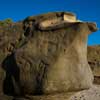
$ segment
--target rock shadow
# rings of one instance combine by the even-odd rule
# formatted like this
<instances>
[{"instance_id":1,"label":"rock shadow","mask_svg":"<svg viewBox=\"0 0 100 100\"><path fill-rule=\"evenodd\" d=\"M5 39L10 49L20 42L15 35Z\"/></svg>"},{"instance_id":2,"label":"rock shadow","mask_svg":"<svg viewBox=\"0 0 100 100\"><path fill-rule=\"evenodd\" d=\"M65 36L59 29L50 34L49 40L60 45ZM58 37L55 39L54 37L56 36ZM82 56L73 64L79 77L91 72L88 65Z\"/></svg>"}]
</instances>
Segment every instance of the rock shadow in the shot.
<instances>
[{"instance_id":1,"label":"rock shadow","mask_svg":"<svg viewBox=\"0 0 100 100\"><path fill-rule=\"evenodd\" d=\"M7 56L3 62L2 64L2 68L5 70L6 74L6 76L4 80L3 86L3 90L4 94L12 96L13 94L13 96L16 95L20 95L21 92L20 87L20 82L19 84L20 76L19 78L20 74L20 71L17 65L14 55L14 53L12 53L12 54Z\"/></svg>"}]
</instances>

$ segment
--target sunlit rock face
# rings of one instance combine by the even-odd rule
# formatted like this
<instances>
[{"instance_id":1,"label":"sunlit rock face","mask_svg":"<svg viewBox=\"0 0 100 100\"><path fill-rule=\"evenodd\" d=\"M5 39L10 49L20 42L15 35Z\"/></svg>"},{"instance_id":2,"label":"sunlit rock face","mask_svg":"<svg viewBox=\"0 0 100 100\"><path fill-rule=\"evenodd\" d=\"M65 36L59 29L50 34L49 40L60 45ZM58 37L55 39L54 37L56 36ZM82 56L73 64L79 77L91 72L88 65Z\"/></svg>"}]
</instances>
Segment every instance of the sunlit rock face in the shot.
<instances>
[{"instance_id":1,"label":"sunlit rock face","mask_svg":"<svg viewBox=\"0 0 100 100\"><path fill-rule=\"evenodd\" d=\"M20 79L20 86L24 94L39 94L43 93L46 94L50 94L60 92L76 91L77 90L87 89L91 87L92 85L93 80L93 76L90 68L87 61L87 40L88 34L92 32L97 30L96 26L94 23L82 22L77 22L75 15L68 13L61 12L51 13L33 17L28 17L24 22L25 35L27 39L27 43L16 51L14 56L15 58L16 63L20 71L19 75Z\"/></svg>"}]
</instances>

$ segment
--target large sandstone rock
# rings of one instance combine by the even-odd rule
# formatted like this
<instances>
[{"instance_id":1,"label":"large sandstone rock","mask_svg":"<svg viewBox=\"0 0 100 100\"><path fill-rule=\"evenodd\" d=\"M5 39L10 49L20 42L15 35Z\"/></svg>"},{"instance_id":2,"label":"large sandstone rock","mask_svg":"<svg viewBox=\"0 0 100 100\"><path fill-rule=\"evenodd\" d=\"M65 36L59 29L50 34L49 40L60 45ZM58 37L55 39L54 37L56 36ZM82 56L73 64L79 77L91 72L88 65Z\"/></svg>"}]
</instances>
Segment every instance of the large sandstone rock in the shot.
<instances>
[{"instance_id":1,"label":"large sandstone rock","mask_svg":"<svg viewBox=\"0 0 100 100\"><path fill-rule=\"evenodd\" d=\"M58 12L59 16L57 16L57 13L50 13L49 16L51 16L49 20L48 14L27 18L24 22L25 25L24 28L26 30L25 35L29 40L25 40L28 42L25 45L20 48L15 52L14 57L16 63L19 70L19 80L16 82L19 82L16 87L17 87L19 91L23 91L23 94L38 94L42 93L49 94L60 92L74 91L78 90L87 89L91 87L92 86L93 78L92 72L88 64L87 59L87 38L90 33L97 30L95 25L94 23L80 22L74 22L75 20L73 22L69 20L70 21L65 21L63 17L64 17L64 13L59 13ZM46 21L51 21L51 23L47 24L46 25ZM63 19L58 21L57 21L58 18ZM53 24L52 20L56 20ZM27 36L26 34L27 31Z\"/></svg>"}]
</instances>

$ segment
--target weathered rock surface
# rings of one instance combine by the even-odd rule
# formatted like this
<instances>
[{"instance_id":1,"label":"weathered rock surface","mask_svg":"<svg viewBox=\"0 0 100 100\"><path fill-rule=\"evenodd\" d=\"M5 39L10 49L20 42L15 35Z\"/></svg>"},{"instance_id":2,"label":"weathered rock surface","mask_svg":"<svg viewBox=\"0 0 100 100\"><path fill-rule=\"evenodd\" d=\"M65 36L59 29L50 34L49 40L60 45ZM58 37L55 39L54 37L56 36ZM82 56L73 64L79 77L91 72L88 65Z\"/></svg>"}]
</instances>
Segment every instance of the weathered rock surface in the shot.
<instances>
[{"instance_id":1,"label":"weathered rock surface","mask_svg":"<svg viewBox=\"0 0 100 100\"><path fill-rule=\"evenodd\" d=\"M94 82L98 84L100 84L100 46L99 45L97 46L89 46L88 49L88 61L93 71L93 73L95 77L95 78Z\"/></svg>"},{"instance_id":2,"label":"weathered rock surface","mask_svg":"<svg viewBox=\"0 0 100 100\"><path fill-rule=\"evenodd\" d=\"M20 46L19 43L21 39L21 35L25 33L24 32L23 28L22 23L10 23L12 24L4 25L5 26L0 25L0 94L3 94L5 90L4 89L4 84L7 78L8 77L6 71L5 72L3 66L3 62L7 57L7 56L12 54L12 52ZM8 88L11 86L7 85ZM9 80L10 79L7 80L8 82ZM9 67L8 69L10 70Z\"/></svg>"},{"instance_id":3,"label":"weathered rock surface","mask_svg":"<svg viewBox=\"0 0 100 100\"><path fill-rule=\"evenodd\" d=\"M89 88L93 87L93 75L88 63L87 58L87 38L88 34L97 30L96 24L94 23L83 22L79 22L74 14L63 12L57 12L53 13L50 13L37 16L27 17L24 21L4 26L0 26L1 29L0 32L1 37L0 38L0 72L0 88L1 100L57 100L66 100L75 92L75 95L79 95L80 96L81 89L82 91L83 89L88 95L88 90L84 90ZM41 95L48 94L52 96L31 96L26 97L26 95ZM97 98L94 100L99 100L97 95L93 97ZM72 98L67 100L73 100L73 96L72 96ZM67 93L67 92L71 92L71 95ZM53 96L53 95L54 93L58 94ZM88 98L88 96L86 100L90 100ZM75 91L79 91L80 91L79 93ZM15 96L19 96L19 98L17 97ZM93 90L94 92L94 87Z\"/></svg>"},{"instance_id":4,"label":"weathered rock surface","mask_svg":"<svg viewBox=\"0 0 100 100\"><path fill-rule=\"evenodd\" d=\"M33 36L28 42L28 43L16 51L14 56L17 66L20 71L19 75L19 82L21 87L23 87L21 91L25 94L35 94L44 93L49 94L53 93L62 92L72 91L90 88L92 85L93 80L93 76L87 61L87 55L86 57L87 51L87 38L88 34L92 32L95 28L94 24L91 23L92 28L91 28L89 23L81 22L75 22L71 23L67 21L67 22L63 19L64 13L59 15L59 17L55 17L55 13L50 13L50 17L52 14L52 18L43 20L43 16L42 14L41 21L36 20L37 17L29 18L24 21L25 26L25 30L31 30L26 34L33 35ZM56 20L55 23L51 23L54 21L51 20ZM24 75L27 73L27 76ZM59 18L61 19L63 20L59 20ZM49 21L50 23L48 23L48 19ZM64 23L61 22L64 21ZM20 88L19 85L18 88ZM47 16L46 14L45 17Z\"/></svg>"}]
</instances>

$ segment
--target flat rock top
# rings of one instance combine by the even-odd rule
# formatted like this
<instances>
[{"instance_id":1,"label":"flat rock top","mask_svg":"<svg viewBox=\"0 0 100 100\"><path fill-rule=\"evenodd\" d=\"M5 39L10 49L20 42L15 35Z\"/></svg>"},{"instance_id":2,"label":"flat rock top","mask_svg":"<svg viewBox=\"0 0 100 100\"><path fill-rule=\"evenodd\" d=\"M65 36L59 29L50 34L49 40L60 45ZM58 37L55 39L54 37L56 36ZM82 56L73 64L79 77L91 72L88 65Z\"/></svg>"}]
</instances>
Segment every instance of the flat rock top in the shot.
<instances>
[{"instance_id":1,"label":"flat rock top","mask_svg":"<svg viewBox=\"0 0 100 100\"><path fill-rule=\"evenodd\" d=\"M30 16L25 19L25 21L32 21L38 19L39 21L44 20L50 19L61 18L65 20L66 20L66 17L70 18L68 19L73 18L75 21L76 19L76 15L72 13L68 12L50 12L48 13L35 16Z\"/></svg>"}]
</instances>

